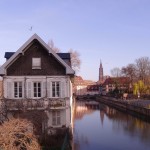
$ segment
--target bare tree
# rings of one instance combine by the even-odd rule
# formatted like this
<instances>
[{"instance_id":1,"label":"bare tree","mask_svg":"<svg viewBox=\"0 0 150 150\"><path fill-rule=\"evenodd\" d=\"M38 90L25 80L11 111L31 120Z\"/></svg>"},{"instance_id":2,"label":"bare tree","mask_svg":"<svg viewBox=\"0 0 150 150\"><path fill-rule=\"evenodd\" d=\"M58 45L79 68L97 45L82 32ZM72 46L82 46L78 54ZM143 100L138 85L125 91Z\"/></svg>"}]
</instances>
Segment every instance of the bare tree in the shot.
<instances>
[{"instance_id":1,"label":"bare tree","mask_svg":"<svg viewBox=\"0 0 150 150\"><path fill-rule=\"evenodd\" d=\"M80 70L81 61L79 57L81 55L75 50L71 49L68 51L71 55L71 66L74 71L77 72ZM55 46L54 42L52 41L54 40L49 40L48 45L55 53L57 53L61 52L61 50Z\"/></svg>"},{"instance_id":2,"label":"bare tree","mask_svg":"<svg viewBox=\"0 0 150 150\"><path fill-rule=\"evenodd\" d=\"M48 45L55 53L59 53L60 51L60 49L55 46L53 40L49 40Z\"/></svg>"},{"instance_id":3,"label":"bare tree","mask_svg":"<svg viewBox=\"0 0 150 150\"><path fill-rule=\"evenodd\" d=\"M70 49L69 52L71 55L71 65L74 71L77 72L80 70L81 61L79 57L80 56L78 52L76 50Z\"/></svg>"},{"instance_id":4,"label":"bare tree","mask_svg":"<svg viewBox=\"0 0 150 150\"><path fill-rule=\"evenodd\" d=\"M111 75L114 77L120 77L121 76L121 72L120 68L116 67L111 70Z\"/></svg>"},{"instance_id":5,"label":"bare tree","mask_svg":"<svg viewBox=\"0 0 150 150\"><path fill-rule=\"evenodd\" d=\"M33 133L33 124L30 122L24 119L12 119L8 121L5 121L0 127L0 148L4 149L5 150L40 150L40 147L38 143L36 138Z\"/></svg>"},{"instance_id":6,"label":"bare tree","mask_svg":"<svg viewBox=\"0 0 150 150\"><path fill-rule=\"evenodd\" d=\"M145 85L148 80L150 76L150 59L147 57L142 57L140 58L135 60L137 69L137 72L138 78L144 82Z\"/></svg>"},{"instance_id":7,"label":"bare tree","mask_svg":"<svg viewBox=\"0 0 150 150\"><path fill-rule=\"evenodd\" d=\"M130 81L130 82L132 85L134 80L135 82L136 78L136 68L135 64L130 64L125 67L122 67L121 72L123 76L129 77Z\"/></svg>"}]
</instances>

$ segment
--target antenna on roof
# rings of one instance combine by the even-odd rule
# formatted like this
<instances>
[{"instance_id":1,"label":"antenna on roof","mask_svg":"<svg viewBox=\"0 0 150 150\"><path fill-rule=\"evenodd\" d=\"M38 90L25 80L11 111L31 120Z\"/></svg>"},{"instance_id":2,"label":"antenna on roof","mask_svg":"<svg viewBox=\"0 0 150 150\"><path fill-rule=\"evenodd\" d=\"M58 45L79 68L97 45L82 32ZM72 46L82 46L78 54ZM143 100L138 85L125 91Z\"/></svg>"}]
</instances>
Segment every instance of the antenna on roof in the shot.
<instances>
[{"instance_id":1,"label":"antenna on roof","mask_svg":"<svg viewBox=\"0 0 150 150\"><path fill-rule=\"evenodd\" d=\"M33 27L32 26L28 29L31 31L32 31Z\"/></svg>"}]
</instances>

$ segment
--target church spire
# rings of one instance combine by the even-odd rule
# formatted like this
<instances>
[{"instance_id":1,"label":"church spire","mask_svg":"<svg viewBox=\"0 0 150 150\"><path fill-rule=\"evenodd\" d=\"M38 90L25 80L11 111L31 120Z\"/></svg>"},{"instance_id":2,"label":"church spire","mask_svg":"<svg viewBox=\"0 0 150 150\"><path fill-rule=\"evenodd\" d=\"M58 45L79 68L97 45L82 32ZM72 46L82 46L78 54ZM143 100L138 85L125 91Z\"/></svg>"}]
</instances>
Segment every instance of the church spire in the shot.
<instances>
[{"instance_id":1,"label":"church spire","mask_svg":"<svg viewBox=\"0 0 150 150\"><path fill-rule=\"evenodd\" d=\"M102 83L103 81L103 68L101 59L100 58L100 62L99 73L99 82Z\"/></svg>"},{"instance_id":2,"label":"church spire","mask_svg":"<svg viewBox=\"0 0 150 150\"><path fill-rule=\"evenodd\" d=\"M100 68L102 68L102 63L100 58Z\"/></svg>"}]
</instances>

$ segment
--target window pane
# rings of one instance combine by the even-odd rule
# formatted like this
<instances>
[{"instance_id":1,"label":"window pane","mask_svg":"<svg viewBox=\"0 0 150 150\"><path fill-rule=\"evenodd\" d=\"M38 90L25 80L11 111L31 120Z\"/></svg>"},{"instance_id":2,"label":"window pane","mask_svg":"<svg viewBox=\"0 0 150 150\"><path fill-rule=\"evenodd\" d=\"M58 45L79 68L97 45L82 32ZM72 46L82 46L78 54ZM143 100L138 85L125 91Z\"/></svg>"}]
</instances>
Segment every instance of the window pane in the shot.
<instances>
[{"instance_id":1,"label":"window pane","mask_svg":"<svg viewBox=\"0 0 150 150\"><path fill-rule=\"evenodd\" d=\"M52 97L55 97L55 82L52 82Z\"/></svg>"},{"instance_id":2,"label":"window pane","mask_svg":"<svg viewBox=\"0 0 150 150\"><path fill-rule=\"evenodd\" d=\"M60 111L57 111L57 125L58 125L62 124L59 122L61 122L60 117Z\"/></svg>"},{"instance_id":3,"label":"window pane","mask_svg":"<svg viewBox=\"0 0 150 150\"><path fill-rule=\"evenodd\" d=\"M61 124L60 117L57 117L57 125L60 125Z\"/></svg>"},{"instance_id":4,"label":"window pane","mask_svg":"<svg viewBox=\"0 0 150 150\"><path fill-rule=\"evenodd\" d=\"M53 117L52 121L52 125L56 125L56 118Z\"/></svg>"},{"instance_id":5,"label":"window pane","mask_svg":"<svg viewBox=\"0 0 150 150\"><path fill-rule=\"evenodd\" d=\"M60 82L52 82L52 97L60 97Z\"/></svg>"},{"instance_id":6,"label":"window pane","mask_svg":"<svg viewBox=\"0 0 150 150\"><path fill-rule=\"evenodd\" d=\"M34 94L34 97L41 97L41 83L39 82L34 82L33 85L34 86L33 88L34 92L33 90Z\"/></svg>"},{"instance_id":7,"label":"window pane","mask_svg":"<svg viewBox=\"0 0 150 150\"><path fill-rule=\"evenodd\" d=\"M19 87L19 93L22 93L22 87Z\"/></svg>"},{"instance_id":8,"label":"window pane","mask_svg":"<svg viewBox=\"0 0 150 150\"><path fill-rule=\"evenodd\" d=\"M60 86L58 81L56 87L57 91L56 89L57 93L57 97L61 96L60 95Z\"/></svg>"},{"instance_id":9,"label":"window pane","mask_svg":"<svg viewBox=\"0 0 150 150\"><path fill-rule=\"evenodd\" d=\"M41 83L39 81L38 83L38 88L42 87L41 86Z\"/></svg>"},{"instance_id":10,"label":"window pane","mask_svg":"<svg viewBox=\"0 0 150 150\"><path fill-rule=\"evenodd\" d=\"M41 87L38 87L38 93L41 93Z\"/></svg>"},{"instance_id":11,"label":"window pane","mask_svg":"<svg viewBox=\"0 0 150 150\"><path fill-rule=\"evenodd\" d=\"M14 85L15 88L17 88L17 82L15 82Z\"/></svg>"},{"instance_id":12,"label":"window pane","mask_svg":"<svg viewBox=\"0 0 150 150\"><path fill-rule=\"evenodd\" d=\"M22 97L22 93L19 93L19 97Z\"/></svg>"},{"instance_id":13,"label":"window pane","mask_svg":"<svg viewBox=\"0 0 150 150\"><path fill-rule=\"evenodd\" d=\"M19 97L22 97L22 82L19 82Z\"/></svg>"},{"instance_id":14,"label":"window pane","mask_svg":"<svg viewBox=\"0 0 150 150\"><path fill-rule=\"evenodd\" d=\"M53 111L52 114L52 125L60 125L61 123L60 111Z\"/></svg>"},{"instance_id":15,"label":"window pane","mask_svg":"<svg viewBox=\"0 0 150 150\"><path fill-rule=\"evenodd\" d=\"M37 91L36 93L36 88L34 88L34 97L38 97L36 95Z\"/></svg>"},{"instance_id":16,"label":"window pane","mask_svg":"<svg viewBox=\"0 0 150 150\"><path fill-rule=\"evenodd\" d=\"M34 88L36 88L36 81L34 84Z\"/></svg>"},{"instance_id":17,"label":"window pane","mask_svg":"<svg viewBox=\"0 0 150 150\"><path fill-rule=\"evenodd\" d=\"M52 125L56 125L56 116L55 111L52 111Z\"/></svg>"},{"instance_id":18,"label":"window pane","mask_svg":"<svg viewBox=\"0 0 150 150\"><path fill-rule=\"evenodd\" d=\"M41 93L38 93L38 97L41 97Z\"/></svg>"},{"instance_id":19,"label":"window pane","mask_svg":"<svg viewBox=\"0 0 150 150\"><path fill-rule=\"evenodd\" d=\"M37 97L37 93L35 91L34 96L35 97Z\"/></svg>"},{"instance_id":20,"label":"window pane","mask_svg":"<svg viewBox=\"0 0 150 150\"><path fill-rule=\"evenodd\" d=\"M14 97L17 98L21 98L22 96L22 82L14 82Z\"/></svg>"}]
</instances>

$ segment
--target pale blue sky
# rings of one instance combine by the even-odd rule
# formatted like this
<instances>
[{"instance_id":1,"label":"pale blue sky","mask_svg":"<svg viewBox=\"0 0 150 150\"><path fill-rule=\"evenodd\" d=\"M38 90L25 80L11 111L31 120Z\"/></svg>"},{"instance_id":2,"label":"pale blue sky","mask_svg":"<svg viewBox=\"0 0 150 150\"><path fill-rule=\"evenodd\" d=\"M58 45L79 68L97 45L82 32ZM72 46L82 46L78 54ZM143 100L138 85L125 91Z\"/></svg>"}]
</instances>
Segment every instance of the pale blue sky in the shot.
<instances>
[{"instance_id":1,"label":"pale blue sky","mask_svg":"<svg viewBox=\"0 0 150 150\"><path fill-rule=\"evenodd\" d=\"M5 63L4 55L5 51L15 51L35 33L36 33L47 43L52 38L56 46L62 50L62 52L67 52L71 48L78 51L82 62L80 71L77 75L81 75L84 79L98 80L98 73L100 58L102 61L105 75L110 75L110 70L116 67L122 67L134 62L137 58L145 56L150 56L150 0L0 0L0 64ZM32 32L28 29L33 26Z\"/></svg>"}]
</instances>

